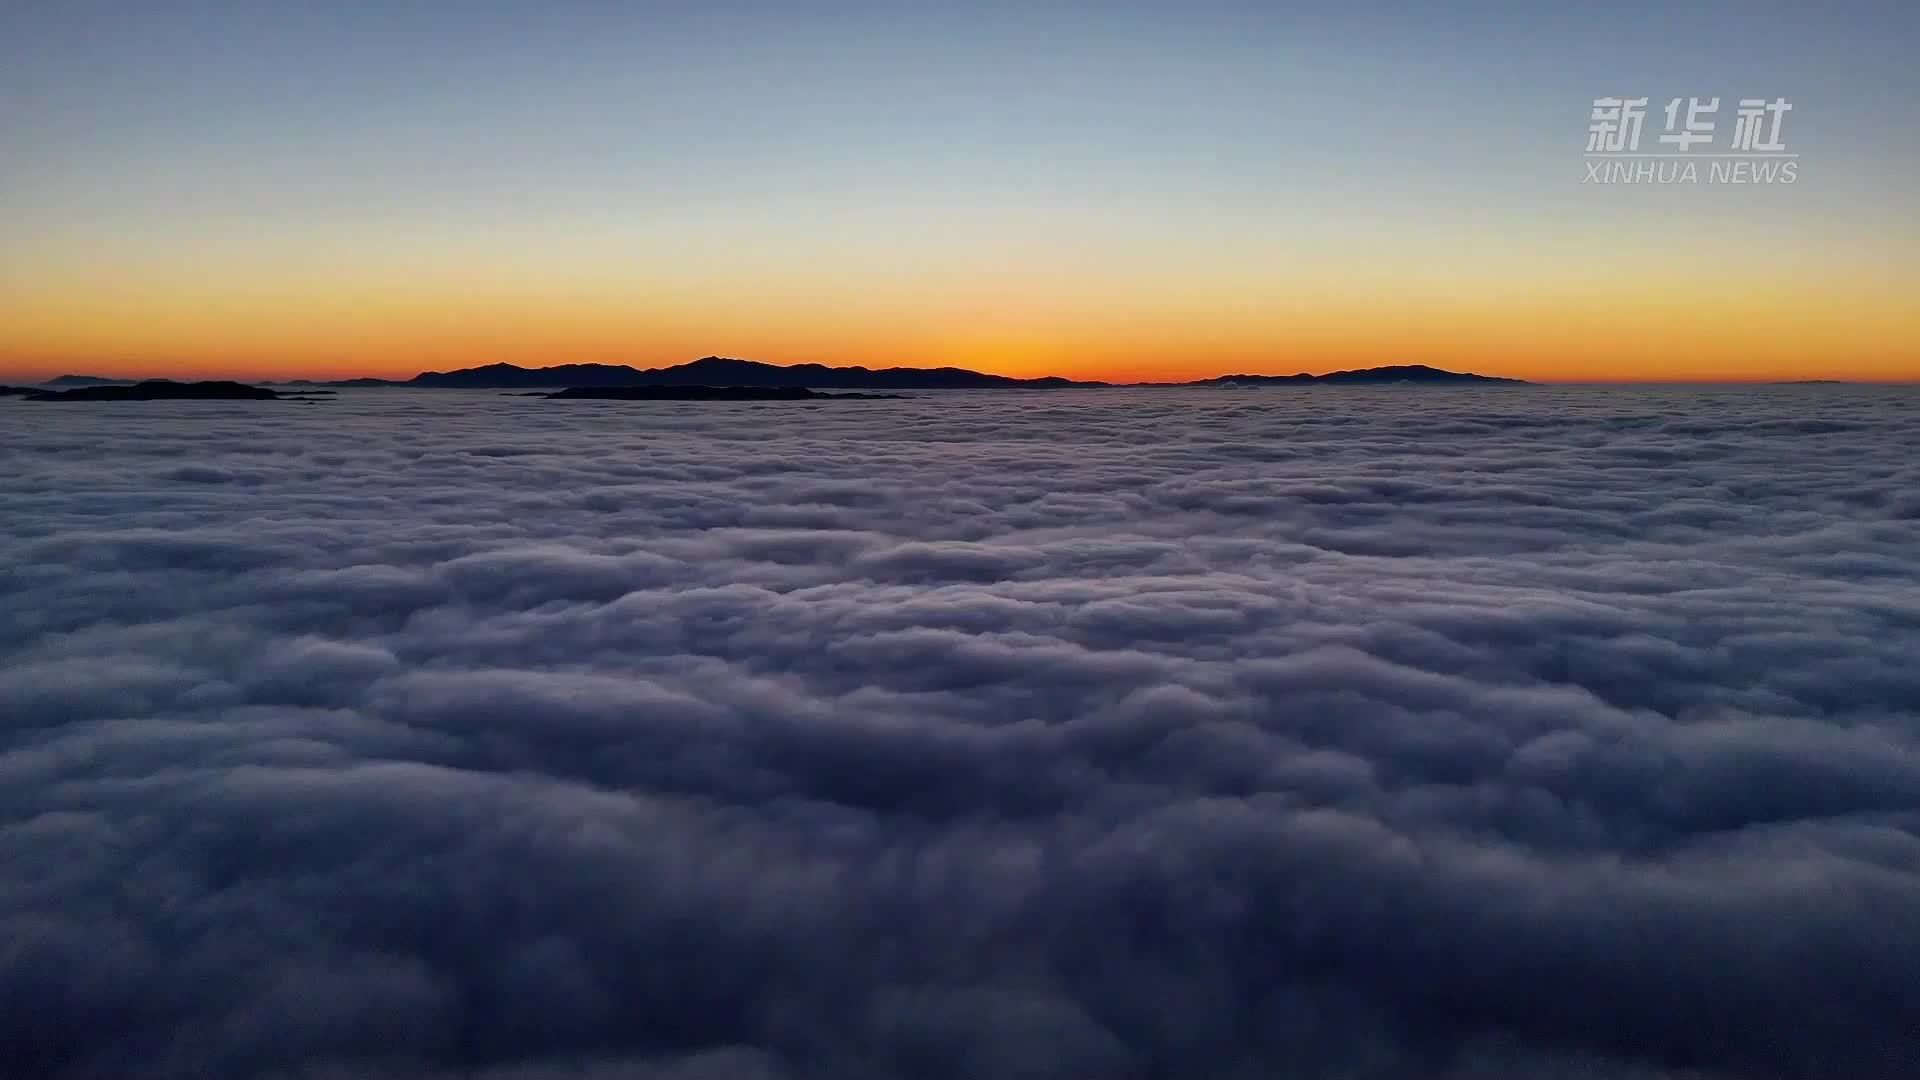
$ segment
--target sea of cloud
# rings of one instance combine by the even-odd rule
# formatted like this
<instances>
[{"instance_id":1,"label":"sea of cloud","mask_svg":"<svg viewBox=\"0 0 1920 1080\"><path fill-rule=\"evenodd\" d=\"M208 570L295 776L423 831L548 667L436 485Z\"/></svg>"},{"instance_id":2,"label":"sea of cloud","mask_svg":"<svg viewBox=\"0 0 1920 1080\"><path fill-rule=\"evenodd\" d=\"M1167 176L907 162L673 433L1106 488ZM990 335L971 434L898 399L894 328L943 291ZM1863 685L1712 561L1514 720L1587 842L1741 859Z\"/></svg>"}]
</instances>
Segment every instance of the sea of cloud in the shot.
<instances>
[{"instance_id":1,"label":"sea of cloud","mask_svg":"<svg viewBox=\"0 0 1920 1080\"><path fill-rule=\"evenodd\" d=\"M323 403L0 404L0 1074L9 1077L639 1077L684 1080L1261 1080L1299 1078L1920 1075L1920 390L1808 387L1713 389L1520 388L951 393L811 404L560 402L463 392L359 391Z\"/></svg>"}]
</instances>

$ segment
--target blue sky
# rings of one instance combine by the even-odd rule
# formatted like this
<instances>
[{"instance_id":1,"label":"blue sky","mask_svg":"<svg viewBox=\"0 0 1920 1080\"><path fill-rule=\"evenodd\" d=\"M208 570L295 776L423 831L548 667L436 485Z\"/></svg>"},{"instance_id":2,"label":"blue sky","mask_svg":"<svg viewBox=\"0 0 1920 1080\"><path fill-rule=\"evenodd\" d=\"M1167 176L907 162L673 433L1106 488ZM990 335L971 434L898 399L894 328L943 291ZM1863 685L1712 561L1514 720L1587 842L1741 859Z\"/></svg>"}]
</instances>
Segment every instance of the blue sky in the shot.
<instances>
[{"instance_id":1,"label":"blue sky","mask_svg":"<svg viewBox=\"0 0 1920 1080\"><path fill-rule=\"evenodd\" d=\"M139 296L174 258L217 282L283 280L287 293L343 288L349 246L388 284L401 277L472 295L461 275L477 263L531 259L530 289L619 281L580 323L623 296L645 297L662 263L777 295L773 308L804 307L810 274L855 281L906 271L1064 262L1021 288L1084 314L1009 333L1079 341L1100 307L1057 283L1083 269L1175 278L1199 261L1233 269L1222 290L1294 289L1298 267L1375 256L1390 294L1438 304L1422 283L1454 274L1456 260L1496 282L1539 280L1538 247L1563 249L1572 290L1583 250L1625 266L1671 251L1738 271L1768 251L1797 251L1832 281L1910 271L1920 15L1912 5L1646 4L1524 9L1517 4L1182 4L48 3L12 3L0 20L0 237L16 254L0 285L45 290ZM1804 158L1801 183L1766 190L1582 188L1579 163L1590 100L1612 92L1654 98L1690 95L1723 97L1722 137L1738 96L1788 97L1787 141ZM885 349L904 323L950 317L887 295L885 333L848 322L834 333L787 332L806 351L845 339L856 353ZM59 328L36 327L13 350L30 360L66 349ZM1263 339L1251 330L1234 350L1258 352ZM782 317L770 316L765 340L777 348Z\"/></svg>"}]
</instances>

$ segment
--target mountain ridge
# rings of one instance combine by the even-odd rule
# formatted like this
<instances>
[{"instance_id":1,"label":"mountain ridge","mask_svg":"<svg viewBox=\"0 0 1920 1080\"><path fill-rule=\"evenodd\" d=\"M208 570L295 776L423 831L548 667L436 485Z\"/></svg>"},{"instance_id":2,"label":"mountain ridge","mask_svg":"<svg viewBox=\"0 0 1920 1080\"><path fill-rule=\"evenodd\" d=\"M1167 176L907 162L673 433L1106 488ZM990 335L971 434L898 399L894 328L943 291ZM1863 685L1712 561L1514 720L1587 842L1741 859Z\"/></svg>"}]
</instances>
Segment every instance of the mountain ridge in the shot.
<instances>
[{"instance_id":1,"label":"mountain ridge","mask_svg":"<svg viewBox=\"0 0 1920 1080\"><path fill-rule=\"evenodd\" d=\"M929 368L903 367L871 368L859 365L836 367L819 364L778 365L757 361L711 356L678 365L650 368L605 364L573 364L536 368L500 363L443 371L425 371L407 380L354 379L312 383L316 385L351 387L384 386L477 389L530 389L590 387L701 386L905 390L918 389L1103 388L1119 386L1164 387L1223 387L1239 385L1432 383L1436 384L1521 385L1525 381L1446 370L1418 364L1344 370L1320 375L1225 375L1181 382L1119 383L1052 376L1025 378L990 374L952 366Z\"/></svg>"},{"instance_id":2,"label":"mountain ridge","mask_svg":"<svg viewBox=\"0 0 1920 1080\"><path fill-rule=\"evenodd\" d=\"M785 365L710 355L687 363L649 368L610 364L571 364L528 368L505 362L441 371L423 371L408 379L355 378L336 380L290 380L277 384L350 388L409 387L505 390L640 387L744 387L837 390L1030 389L1134 387L1208 387L1231 388L1316 384L1349 385L1435 384L1454 385L1526 385L1525 381L1411 364L1284 375L1230 374L1186 381L1119 383L1052 376L1024 378L986 373L953 366L907 367L830 366L816 363ZM65 375L41 385L45 387L83 387L133 382L95 376Z\"/></svg>"},{"instance_id":3,"label":"mountain ridge","mask_svg":"<svg viewBox=\"0 0 1920 1080\"><path fill-rule=\"evenodd\" d=\"M1225 375L1178 384L1185 386L1257 386L1287 384L1386 385L1400 383L1490 384L1531 385L1523 380L1451 371L1422 364L1407 364L1340 370L1319 375L1304 373L1289 375Z\"/></svg>"},{"instance_id":4,"label":"mountain ridge","mask_svg":"<svg viewBox=\"0 0 1920 1080\"><path fill-rule=\"evenodd\" d=\"M56 389L113 385L130 385L140 380L82 374L65 374L46 381L41 386Z\"/></svg>"},{"instance_id":5,"label":"mountain ridge","mask_svg":"<svg viewBox=\"0 0 1920 1080\"><path fill-rule=\"evenodd\" d=\"M777 365L756 361L712 356L679 365L642 369L625 365L573 364L542 368L526 368L504 363L444 372L426 371L399 385L486 389L560 387L675 386L723 386L825 389L914 389L1100 387L1111 384L1050 377L1026 379L988 374L955 367L923 368L899 367L872 369L863 366L833 367L819 364Z\"/></svg>"},{"instance_id":6,"label":"mountain ridge","mask_svg":"<svg viewBox=\"0 0 1920 1080\"><path fill-rule=\"evenodd\" d=\"M185 400L282 400L297 399L303 395L288 396L268 388L224 380L181 382L169 380L147 380L130 384L116 382L85 384L66 390L44 389L28 395L25 400L37 402L83 402Z\"/></svg>"}]
</instances>

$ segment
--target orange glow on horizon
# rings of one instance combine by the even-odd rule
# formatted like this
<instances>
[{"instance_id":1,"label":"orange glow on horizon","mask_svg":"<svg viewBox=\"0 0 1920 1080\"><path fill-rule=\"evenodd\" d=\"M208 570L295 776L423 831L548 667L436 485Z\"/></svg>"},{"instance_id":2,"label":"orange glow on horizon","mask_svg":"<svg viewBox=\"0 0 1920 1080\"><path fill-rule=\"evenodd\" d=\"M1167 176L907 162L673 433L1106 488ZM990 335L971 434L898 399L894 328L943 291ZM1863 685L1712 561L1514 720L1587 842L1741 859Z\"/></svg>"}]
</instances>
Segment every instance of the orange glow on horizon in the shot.
<instances>
[{"instance_id":1,"label":"orange glow on horizon","mask_svg":"<svg viewBox=\"0 0 1920 1080\"><path fill-rule=\"evenodd\" d=\"M1051 375L1116 382L1181 381L1227 374L1290 374L1409 363L1545 382L1731 382L1800 379L1920 381L1920 313L1906 302L1920 275L1853 268L1819 277L1754 270L1730 279L1675 260L1662 272L1519 275L1499 265L1436 281L1407 269L1391 272L1354 261L1351 266L1321 262L1277 276L1236 267L1169 280L1100 276L1081 267L1039 268L1017 283L954 268L891 280L855 270L813 281L774 280L747 294L717 275L656 276L414 273L395 267L376 275L225 272L216 279L188 279L133 265L106 274L91 266L11 276L0 266L0 382L35 382L62 374L263 379L407 378L419 372L506 362L531 367L588 362L665 367L707 355L838 366L956 366L1019 377Z\"/></svg>"},{"instance_id":2,"label":"orange glow on horizon","mask_svg":"<svg viewBox=\"0 0 1920 1080\"><path fill-rule=\"evenodd\" d=\"M914 356L842 354L825 359L806 354L798 359L763 351L692 349L670 356L587 355L558 360L548 351L524 356L496 351L438 358L415 352L416 360L260 363L234 358L188 356L134 361L101 360L92 354L42 354L0 362L0 385L38 383L68 373L128 378L223 379L246 381L340 380L362 378L404 380L422 372L453 370L503 362L531 369L576 364L623 364L641 369L675 366L707 355L722 355L786 366L813 362L836 367L955 367L1018 378L1057 377L1114 383L1175 383L1228 375L1324 374L1340 370L1409 364L1545 383L1756 383L1818 379L1870 383L1920 383L1920 365L1909 361L1817 365L1788 363L1735 367L1712 364L1654 362L1631 366L1474 358L1470 356L1355 352L1345 359L1282 360L1224 359L1211 363L1185 358L1072 359L1050 364L1003 360L986 353L970 360L966 355Z\"/></svg>"}]
</instances>

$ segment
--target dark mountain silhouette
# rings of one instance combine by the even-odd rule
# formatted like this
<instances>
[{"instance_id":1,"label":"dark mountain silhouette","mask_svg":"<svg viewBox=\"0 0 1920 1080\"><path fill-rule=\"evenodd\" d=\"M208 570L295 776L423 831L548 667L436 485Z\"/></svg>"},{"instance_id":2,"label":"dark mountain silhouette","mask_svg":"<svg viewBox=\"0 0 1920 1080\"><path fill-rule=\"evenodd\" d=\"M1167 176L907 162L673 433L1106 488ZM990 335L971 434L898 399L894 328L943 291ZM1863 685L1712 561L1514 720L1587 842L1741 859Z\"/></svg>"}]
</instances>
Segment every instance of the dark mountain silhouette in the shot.
<instances>
[{"instance_id":1,"label":"dark mountain silhouette","mask_svg":"<svg viewBox=\"0 0 1920 1080\"><path fill-rule=\"evenodd\" d=\"M1418 363L1313 374L1272 375L1234 374L1185 382L1120 384L1055 377L1015 378L954 367L918 368L830 367L822 364L778 365L755 361L711 356L680 365L645 369L622 365L574 364L532 368L504 363L446 371L423 372L406 381L366 378L277 384L342 388L416 387L535 391L621 387L787 388L825 390L894 390L1099 388L1120 385L1155 387L1250 387L1319 384L1346 385L1434 384L1519 385L1525 381L1449 371ZM71 374L47 384L84 387L128 385L127 381Z\"/></svg>"},{"instance_id":2,"label":"dark mountain silhouette","mask_svg":"<svg viewBox=\"0 0 1920 1080\"><path fill-rule=\"evenodd\" d=\"M0 386L0 396L25 396L43 392L39 389L22 387L4 386Z\"/></svg>"},{"instance_id":3,"label":"dark mountain silhouette","mask_svg":"<svg viewBox=\"0 0 1920 1080\"><path fill-rule=\"evenodd\" d=\"M817 364L782 366L755 361L708 356L689 363L664 368L642 369L622 365L578 364L541 368L526 368L503 363L446 372L423 372L404 386L504 389L660 386L781 387L817 389L913 389L1094 387L1108 384L1055 378L1022 379L987 374L954 367L904 368L829 367Z\"/></svg>"},{"instance_id":4,"label":"dark mountain silhouette","mask_svg":"<svg viewBox=\"0 0 1920 1080\"><path fill-rule=\"evenodd\" d=\"M823 393L800 387L738 386L587 386L570 388L542 395L526 395L560 399L746 401L832 400L895 400L899 395L856 393Z\"/></svg>"},{"instance_id":5,"label":"dark mountain silhouette","mask_svg":"<svg viewBox=\"0 0 1920 1080\"><path fill-rule=\"evenodd\" d=\"M44 390L33 393L25 400L34 401L138 401L161 400L279 400L282 396L274 390L230 381L176 382L168 380L149 380L131 385L96 385L61 391Z\"/></svg>"},{"instance_id":6,"label":"dark mountain silhouette","mask_svg":"<svg viewBox=\"0 0 1920 1080\"><path fill-rule=\"evenodd\" d=\"M1220 376L1181 384L1191 386L1256 386L1294 384L1377 385L1392 384L1496 384L1525 385L1524 380L1485 376L1469 373L1454 372L1428 366L1415 364L1338 371L1320 375L1303 373L1282 376L1237 374Z\"/></svg>"},{"instance_id":7,"label":"dark mountain silhouette","mask_svg":"<svg viewBox=\"0 0 1920 1080\"><path fill-rule=\"evenodd\" d=\"M356 379L324 383L336 387L394 386L518 390L557 388L664 386L761 387L832 389L1102 388L1116 384L1059 377L1019 378L989 374L955 367L911 368L829 367L818 363L784 366L755 361L710 356L683 365L646 369L622 365L574 364L532 369L503 363L443 372L424 372L407 381ZM1353 384L1436 383L1516 384L1523 381L1447 371L1424 365L1401 365L1312 375L1230 375L1182 383L1136 384L1154 386L1245 386L1316 383Z\"/></svg>"},{"instance_id":8,"label":"dark mountain silhouette","mask_svg":"<svg viewBox=\"0 0 1920 1080\"><path fill-rule=\"evenodd\" d=\"M45 382L43 386L53 388L65 388L108 385L130 385L137 380L86 375L70 374L56 377Z\"/></svg>"}]
</instances>

